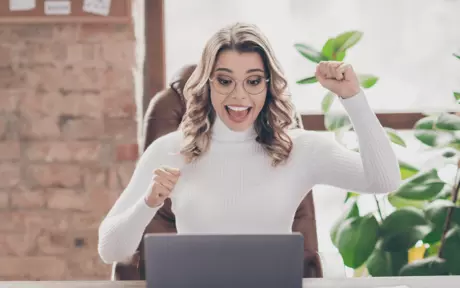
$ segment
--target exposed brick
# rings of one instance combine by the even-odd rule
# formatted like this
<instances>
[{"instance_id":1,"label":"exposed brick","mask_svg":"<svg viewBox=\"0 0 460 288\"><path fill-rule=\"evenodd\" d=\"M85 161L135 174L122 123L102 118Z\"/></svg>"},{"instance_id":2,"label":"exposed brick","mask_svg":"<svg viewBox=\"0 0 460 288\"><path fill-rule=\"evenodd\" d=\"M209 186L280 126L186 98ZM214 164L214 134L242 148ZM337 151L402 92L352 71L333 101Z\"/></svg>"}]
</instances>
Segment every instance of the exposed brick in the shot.
<instances>
[{"instance_id":1,"label":"exposed brick","mask_svg":"<svg viewBox=\"0 0 460 288\"><path fill-rule=\"evenodd\" d=\"M67 189L53 189L48 191L47 200L47 204L48 208L52 209L67 210L84 211L88 211L92 208L90 205L92 200L88 198L86 194L73 190Z\"/></svg>"},{"instance_id":2,"label":"exposed brick","mask_svg":"<svg viewBox=\"0 0 460 288\"><path fill-rule=\"evenodd\" d=\"M104 121L101 119L79 118L64 116L60 116L60 128L62 132L62 137L65 139L97 139L103 137L104 133Z\"/></svg>"},{"instance_id":3,"label":"exposed brick","mask_svg":"<svg viewBox=\"0 0 460 288\"><path fill-rule=\"evenodd\" d=\"M59 94L55 92L50 93L43 92L39 93L32 91L24 96L20 104L19 110L22 116L31 118L46 115L53 115L53 116L61 114L64 106L62 99Z\"/></svg>"},{"instance_id":4,"label":"exposed brick","mask_svg":"<svg viewBox=\"0 0 460 288\"><path fill-rule=\"evenodd\" d=\"M31 190L15 190L11 192L11 208L40 208L44 207L46 202L45 199L45 195L44 190L40 189L35 189Z\"/></svg>"},{"instance_id":5,"label":"exposed brick","mask_svg":"<svg viewBox=\"0 0 460 288\"><path fill-rule=\"evenodd\" d=\"M129 119L107 118L104 124L105 131L104 135L113 139L120 141L132 141L133 139L137 139L137 124L135 120Z\"/></svg>"},{"instance_id":6,"label":"exposed brick","mask_svg":"<svg viewBox=\"0 0 460 288\"><path fill-rule=\"evenodd\" d=\"M87 167L83 168L83 174L84 188L86 189L90 189L94 188L103 187L105 188L107 185L107 169L104 167L98 167L92 166L94 167Z\"/></svg>"},{"instance_id":7,"label":"exposed brick","mask_svg":"<svg viewBox=\"0 0 460 288\"><path fill-rule=\"evenodd\" d=\"M44 187L65 187L65 188L78 186L81 185L81 170L79 165L63 164L57 164L53 163L51 164L32 164L27 167L26 172L26 179L31 187L35 187L39 186Z\"/></svg>"},{"instance_id":8,"label":"exposed brick","mask_svg":"<svg viewBox=\"0 0 460 288\"><path fill-rule=\"evenodd\" d=\"M9 210L0 210L0 220L1 218L0 225L0 235L5 233L6 232L11 232L20 230L24 228L24 223L22 219L22 214L15 211L14 212Z\"/></svg>"},{"instance_id":9,"label":"exposed brick","mask_svg":"<svg viewBox=\"0 0 460 288\"><path fill-rule=\"evenodd\" d=\"M50 226L50 229L42 232L37 238L36 240L38 248L38 255L62 255L67 251L72 248L72 243L67 231L55 230Z\"/></svg>"},{"instance_id":10,"label":"exposed brick","mask_svg":"<svg viewBox=\"0 0 460 288\"><path fill-rule=\"evenodd\" d=\"M7 125L8 123L6 117L2 117L0 114L0 140L5 139L6 137L7 129Z\"/></svg>"},{"instance_id":11,"label":"exposed brick","mask_svg":"<svg viewBox=\"0 0 460 288\"><path fill-rule=\"evenodd\" d=\"M99 226L105 216L102 211L97 211L97 213L93 212L78 212L72 213L70 220L70 225L76 230L94 229L98 229Z\"/></svg>"},{"instance_id":12,"label":"exposed brick","mask_svg":"<svg viewBox=\"0 0 460 288\"><path fill-rule=\"evenodd\" d=\"M21 47L19 62L21 63L25 62L29 64L38 63L63 62L67 57L67 47L65 43L31 42L26 42Z\"/></svg>"},{"instance_id":13,"label":"exposed brick","mask_svg":"<svg viewBox=\"0 0 460 288\"><path fill-rule=\"evenodd\" d=\"M20 171L20 164L17 162L2 162L4 163L0 163L0 188L8 188L13 187L19 184L21 178Z\"/></svg>"},{"instance_id":14,"label":"exposed brick","mask_svg":"<svg viewBox=\"0 0 460 288\"><path fill-rule=\"evenodd\" d=\"M20 43L34 41L32 42L39 41L47 41L47 42L51 40L53 35L53 25L47 24L35 24L33 25L17 25L11 26L9 41L12 43Z\"/></svg>"},{"instance_id":15,"label":"exposed brick","mask_svg":"<svg viewBox=\"0 0 460 288\"><path fill-rule=\"evenodd\" d=\"M114 45L111 43L105 43L100 46L100 54L103 59L112 64L116 67L120 67L127 70L136 63L135 60L135 44L131 41L127 41L125 42L121 42Z\"/></svg>"},{"instance_id":16,"label":"exposed brick","mask_svg":"<svg viewBox=\"0 0 460 288\"><path fill-rule=\"evenodd\" d=\"M117 145L116 150L116 160L119 161L136 161L138 157L138 144L136 143L132 143L128 144L121 144Z\"/></svg>"},{"instance_id":17,"label":"exposed brick","mask_svg":"<svg viewBox=\"0 0 460 288\"><path fill-rule=\"evenodd\" d=\"M77 253L69 258L69 262L68 262L71 279L85 279L83 280L91 279L92 276L95 279L108 279L110 274L111 269L111 265L108 265L102 262L99 256L92 253L87 252L85 253Z\"/></svg>"},{"instance_id":18,"label":"exposed brick","mask_svg":"<svg viewBox=\"0 0 460 288\"><path fill-rule=\"evenodd\" d=\"M16 70L10 65L8 66L0 66L0 90L18 89L21 88L27 87L26 82L27 76L25 71L20 71Z\"/></svg>"},{"instance_id":19,"label":"exposed brick","mask_svg":"<svg viewBox=\"0 0 460 288\"><path fill-rule=\"evenodd\" d=\"M123 91L111 90L104 93L103 99L104 97L104 114L110 117L115 118L123 118L134 117L136 112L136 107L134 98L132 90Z\"/></svg>"},{"instance_id":20,"label":"exposed brick","mask_svg":"<svg viewBox=\"0 0 460 288\"><path fill-rule=\"evenodd\" d=\"M18 77L22 77L20 83L25 83L21 86L41 91L49 91L54 92L63 87L66 81L63 75L63 68L56 66L56 63L43 63L39 64L35 63L18 63Z\"/></svg>"},{"instance_id":21,"label":"exposed brick","mask_svg":"<svg viewBox=\"0 0 460 288\"><path fill-rule=\"evenodd\" d=\"M134 171L136 165L135 162L126 162L128 163L119 164L118 167L117 172L120 178L122 187L125 188L128 184L131 178Z\"/></svg>"},{"instance_id":22,"label":"exposed brick","mask_svg":"<svg viewBox=\"0 0 460 288\"><path fill-rule=\"evenodd\" d=\"M114 89L125 90L129 89L134 90L134 77L133 73L131 69L122 69L115 66L117 65L112 65L107 68L102 74L101 84L103 89Z\"/></svg>"},{"instance_id":23,"label":"exposed brick","mask_svg":"<svg viewBox=\"0 0 460 288\"><path fill-rule=\"evenodd\" d=\"M0 191L0 209L4 209L9 207L9 193L6 191Z\"/></svg>"},{"instance_id":24,"label":"exposed brick","mask_svg":"<svg viewBox=\"0 0 460 288\"><path fill-rule=\"evenodd\" d=\"M18 109L18 104L24 96L26 94L22 91L6 90L4 91L0 91L0 112L14 112Z\"/></svg>"},{"instance_id":25,"label":"exposed brick","mask_svg":"<svg viewBox=\"0 0 460 288\"><path fill-rule=\"evenodd\" d=\"M118 191L115 191L110 189L99 187L95 188L93 188L88 190L88 196L91 200L90 204L92 208L92 211L95 211L96 209L105 213L111 208L119 197L119 195Z\"/></svg>"},{"instance_id":26,"label":"exposed brick","mask_svg":"<svg viewBox=\"0 0 460 288\"><path fill-rule=\"evenodd\" d=\"M51 280L62 279L65 275L67 271L67 263L65 260L51 256L42 256L40 257L4 257L0 258L0 278L7 276L14 277L17 279L38 280Z\"/></svg>"},{"instance_id":27,"label":"exposed brick","mask_svg":"<svg viewBox=\"0 0 460 288\"><path fill-rule=\"evenodd\" d=\"M6 160L16 160L20 159L20 142L16 140L17 141L0 141L0 159L1 161Z\"/></svg>"},{"instance_id":28,"label":"exposed brick","mask_svg":"<svg viewBox=\"0 0 460 288\"><path fill-rule=\"evenodd\" d=\"M118 25L104 24L83 24L80 28L78 36L78 42L94 42L101 43L127 41L135 41L134 32L131 26L122 24Z\"/></svg>"},{"instance_id":29,"label":"exposed brick","mask_svg":"<svg viewBox=\"0 0 460 288\"><path fill-rule=\"evenodd\" d=\"M23 115L20 117L19 128L20 137L23 139L54 139L59 138L60 134L59 121L57 116L43 116L37 113L34 113L29 115Z\"/></svg>"},{"instance_id":30,"label":"exposed brick","mask_svg":"<svg viewBox=\"0 0 460 288\"><path fill-rule=\"evenodd\" d=\"M58 230L68 230L70 226L69 225L69 211L53 210L24 210L16 212L19 215L14 215L15 217L19 217L20 221L19 227L24 227L25 231L36 230L46 230L51 228ZM17 232L19 229L16 229Z\"/></svg>"},{"instance_id":31,"label":"exposed brick","mask_svg":"<svg viewBox=\"0 0 460 288\"><path fill-rule=\"evenodd\" d=\"M9 45L1 45L0 43L0 67L9 66L13 64L14 63L13 54L13 48Z\"/></svg>"},{"instance_id":32,"label":"exposed brick","mask_svg":"<svg viewBox=\"0 0 460 288\"><path fill-rule=\"evenodd\" d=\"M75 161L79 162L98 161L100 158L102 147L102 143L97 141L67 141L63 142L55 141L42 141L36 142L29 142L25 151L26 157L31 161L61 162L68 162Z\"/></svg>"},{"instance_id":33,"label":"exposed brick","mask_svg":"<svg viewBox=\"0 0 460 288\"><path fill-rule=\"evenodd\" d=\"M76 42L79 29L79 25L77 24L57 24L53 23L52 28L53 29L52 34L54 41L59 42L71 43Z\"/></svg>"},{"instance_id":34,"label":"exposed brick","mask_svg":"<svg viewBox=\"0 0 460 288\"><path fill-rule=\"evenodd\" d=\"M31 255L36 253L36 239L40 233L40 229L29 229L24 233L21 232L3 233L0 234L0 256L24 256Z\"/></svg>"},{"instance_id":35,"label":"exposed brick","mask_svg":"<svg viewBox=\"0 0 460 288\"><path fill-rule=\"evenodd\" d=\"M115 202L130 179L135 162L134 149L137 137L136 106L134 95L134 79L141 76L136 66L136 51L133 26L112 24L55 24L12 24L0 25L0 220L0 280L50 280L107 279L110 275L111 265L103 264L97 253L97 230L102 219Z\"/></svg>"},{"instance_id":36,"label":"exposed brick","mask_svg":"<svg viewBox=\"0 0 460 288\"><path fill-rule=\"evenodd\" d=\"M63 105L62 110L64 114L78 117L82 117L101 118L104 108L104 99L97 93L72 93L61 98L61 102Z\"/></svg>"}]
</instances>

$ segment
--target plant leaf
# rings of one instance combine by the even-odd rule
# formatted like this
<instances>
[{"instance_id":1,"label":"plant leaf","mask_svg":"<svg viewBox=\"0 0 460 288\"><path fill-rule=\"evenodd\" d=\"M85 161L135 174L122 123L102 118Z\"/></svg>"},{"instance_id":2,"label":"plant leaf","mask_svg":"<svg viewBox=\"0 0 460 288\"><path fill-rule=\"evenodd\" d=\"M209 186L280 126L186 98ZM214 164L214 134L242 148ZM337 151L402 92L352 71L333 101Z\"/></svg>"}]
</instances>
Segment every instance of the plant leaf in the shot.
<instances>
[{"instance_id":1,"label":"plant leaf","mask_svg":"<svg viewBox=\"0 0 460 288\"><path fill-rule=\"evenodd\" d=\"M442 130L452 131L456 131L460 130L460 116L458 116L454 114L446 113L442 113L438 118L436 122L436 128Z\"/></svg>"},{"instance_id":2,"label":"plant leaf","mask_svg":"<svg viewBox=\"0 0 460 288\"><path fill-rule=\"evenodd\" d=\"M405 182L392 194L398 197L413 200L428 200L432 199L438 195L443 189L445 184L439 177L436 169L432 169L425 172L420 172L405 180Z\"/></svg>"},{"instance_id":3,"label":"plant leaf","mask_svg":"<svg viewBox=\"0 0 460 288\"><path fill-rule=\"evenodd\" d=\"M341 224L347 219L359 217L359 208L357 204L356 200L350 203L349 203L345 210L342 214L335 222L332 226L331 230L330 231L330 237L333 244L337 247L337 233L339 229Z\"/></svg>"},{"instance_id":4,"label":"plant leaf","mask_svg":"<svg viewBox=\"0 0 460 288\"><path fill-rule=\"evenodd\" d=\"M456 207L452 201L442 199L438 199L430 203L425 207L424 211L426 219L427 219L437 227L443 227L448 213L449 208L453 208L454 210L452 214L452 223L460 225L460 207Z\"/></svg>"},{"instance_id":5,"label":"plant leaf","mask_svg":"<svg viewBox=\"0 0 460 288\"><path fill-rule=\"evenodd\" d=\"M335 100L336 96L335 94L329 91L324 97L321 104L323 113L327 113L330 109L331 105L332 105L334 100Z\"/></svg>"},{"instance_id":6,"label":"plant leaf","mask_svg":"<svg viewBox=\"0 0 460 288\"><path fill-rule=\"evenodd\" d=\"M433 229L428 225L421 225L407 228L405 229L407 230L390 233L383 238L382 247L385 251L393 252L406 251L410 248L414 246L417 242L424 239Z\"/></svg>"},{"instance_id":7,"label":"plant leaf","mask_svg":"<svg viewBox=\"0 0 460 288\"><path fill-rule=\"evenodd\" d=\"M405 265L401 268L399 275L402 276L430 276L449 275L448 271L447 264L446 260L436 257L431 257L418 260L413 262Z\"/></svg>"},{"instance_id":8,"label":"plant leaf","mask_svg":"<svg viewBox=\"0 0 460 288\"><path fill-rule=\"evenodd\" d=\"M407 147L407 146L404 140L398 134L396 130L386 127L384 128L391 141L392 142L398 145L405 147Z\"/></svg>"},{"instance_id":9,"label":"plant leaf","mask_svg":"<svg viewBox=\"0 0 460 288\"><path fill-rule=\"evenodd\" d=\"M344 51L340 51L342 52L337 52L335 55L335 61L341 61L345 58L346 54L346 52Z\"/></svg>"},{"instance_id":10,"label":"plant leaf","mask_svg":"<svg viewBox=\"0 0 460 288\"><path fill-rule=\"evenodd\" d=\"M401 160L399 160L399 165L401 177L403 180L413 176L414 175L419 172L419 169Z\"/></svg>"},{"instance_id":11,"label":"plant leaf","mask_svg":"<svg viewBox=\"0 0 460 288\"><path fill-rule=\"evenodd\" d=\"M321 52L320 52L314 48L308 45L300 43L296 43L298 44L294 44L295 49L304 57L308 59L313 62L318 63L324 60L327 60L327 58L323 56Z\"/></svg>"},{"instance_id":12,"label":"plant leaf","mask_svg":"<svg viewBox=\"0 0 460 288\"><path fill-rule=\"evenodd\" d=\"M450 273L454 275L460 275L460 267L459 263L460 259L460 227L457 226L451 229L447 232L444 246L443 251L443 256L446 260L448 268Z\"/></svg>"},{"instance_id":13,"label":"plant leaf","mask_svg":"<svg viewBox=\"0 0 460 288\"><path fill-rule=\"evenodd\" d=\"M316 76L310 76L312 77L308 77L297 81L296 83L299 84L312 84L317 82Z\"/></svg>"},{"instance_id":14,"label":"plant leaf","mask_svg":"<svg viewBox=\"0 0 460 288\"><path fill-rule=\"evenodd\" d=\"M419 119L416 123L415 122L414 129L421 130L432 130L435 128L435 124L437 120L438 116L432 115Z\"/></svg>"},{"instance_id":15,"label":"plant leaf","mask_svg":"<svg viewBox=\"0 0 460 288\"><path fill-rule=\"evenodd\" d=\"M346 220L341 224L337 234L337 246L340 253L346 266L352 268L358 268L366 261L373 251L378 239L379 229L379 225L375 217L371 214L362 217L352 218Z\"/></svg>"},{"instance_id":16,"label":"plant leaf","mask_svg":"<svg viewBox=\"0 0 460 288\"><path fill-rule=\"evenodd\" d=\"M459 100L460 102L460 92L453 92L455 99L457 102L457 104Z\"/></svg>"},{"instance_id":17,"label":"plant leaf","mask_svg":"<svg viewBox=\"0 0 460 288\"><path fill-rule=\"evenodd\" d=\"M379 78L373 75L367 74L359 74L358 77L360 84L363 88L370 88L376 84Z\"/></svg>"},{"instance_id":18,"label":"plant leaf","mask_svg":"<svg viewBox=\"0 0 460 288\"><path fill-rule=\"evenodd\" d=\"M357 44L361 39L363 34L362 32L358 31L348 31L338 35L335 39L335 52L343 52Z\"/></svg>"},{"instance_id":19,"label":"plant leaf","mask_svg":"<svg viewBox=\"0 0 460 288\"><path fill-rule=\"evenodd\" d=\"M386 251L398 252L401 251L406 251L415 245L417 241L421 240L432 230L428 222L424 217L425 216L422 211L412 207L406 207L395 211L385 218L381 224L382 248Z\"/></svg>"},{"instance_id":20,"label":"plant leaf","mask_svg":"<svg viewBox=\"0 0 460 288\"><path fill-rule=\"evenodd\" d=\"M336 50L335 49L335 39L333 38L329 38L324 45L321 52L324 57L326 57L327 60L336 60L332 58Z\"/></svg>"},{"instance_id":21,"label":"plant leaf","mask_svg":"<svg viewBox=\"0 0 460 288\"><path fill-rule=\"evenodd\" d=\"M406 251L398 252L389 252L385 251L378 247L373 251L367 262L367 267L370 275L374 277L397 276L400 270L404 265L408 263L408 254ZM376 245L379 246L379 244Z\"/></svg>"},{"instance_id":22,"label":"plant leaf","mask_svg":"<svg viewBox=\"0 0 460 288\"><path fill-rule=\"evenodd\" d=\"M347 128L352 127L352 125L348 115L344 114L332 113L328 113L326 114L325 115L324 122L325 126L328 131L335 131L343 128Z\"/></svg>"},{"instance_id":23,"label":"plant leaf","mask_svg":"<svg viewBox=\"0 0 460 288\"><path fill-rule=\"evenodd\" d=\"M414 130L414 136L420 141L424 144L430 146L430 147L434 147L437 145L439 136L440 136L438 132L434 130Z\"/></svg>"},{"instance_id":24,"label":"plant leaf","mask_svg":"<svg viewBox=\"0 0 460 288\"><path fill-rule=\"evenodd\" d=\"M412 207L421 209L426 205L427 201L419 200L411 200L398 197L393 194L389 194L387 198L391 205L398 209L406 207Z\"/></svg>"},{"instance_id":25,"label":"plant leaf","mask_svg":"<svg viewBox=\"0 0 460 288\"><path fill-rule=\"evenodd\" d=\"M413 207L406 207L395 211L385 218L381 225L381 229L382 235L390 234L396 231L403 231L408 228L421 225L427 225L428 223L423 212L420 210Z\"/></svg>"},{"instance_id":26,"label":"plant leaf","mask_svg":"<svg viewBox=\"0 0 460 288\"><path fill-rule=\"evenodd\" d=\"M347 192L346 198L345 198L344 202L346 203L349 199L354 198L359 196L359 194L354 192Z\"/></svg>"}]
</instances>

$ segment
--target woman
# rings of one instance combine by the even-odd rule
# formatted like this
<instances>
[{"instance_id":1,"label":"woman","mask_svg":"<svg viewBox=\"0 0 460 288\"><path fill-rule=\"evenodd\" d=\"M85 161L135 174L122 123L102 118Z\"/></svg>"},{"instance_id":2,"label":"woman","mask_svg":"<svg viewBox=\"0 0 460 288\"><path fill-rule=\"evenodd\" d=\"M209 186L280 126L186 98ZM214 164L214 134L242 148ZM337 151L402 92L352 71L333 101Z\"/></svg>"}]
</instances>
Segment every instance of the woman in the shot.
<instances>
[{"instance_id":1,"label":"woman","mask_svg":"<svg viewBox=\"0 0 460 288\"><path fill-rule=\"evenodd\" d=\"M186 85L187 110L179 131L168 134L154 141L141 157L129 183L100 226L98 248L102 260L107 263L128 260L135 252L145 228L167 197L171 197L178 233L290 233L293 216L306 191L318 184L325 184L363 193L387 193L398 188L400 181L398 163L387 136L368 104L352 67L341 62L322 62L317 67L316 76L320 84L337 95L348 113L358 137L361 153L350 151L322 133L290 128L294 125L294 109L287 91L287 82L266 37L255 26L239 23L219 30L206 44L200 62Z\"/></svg>"}]
</instances>

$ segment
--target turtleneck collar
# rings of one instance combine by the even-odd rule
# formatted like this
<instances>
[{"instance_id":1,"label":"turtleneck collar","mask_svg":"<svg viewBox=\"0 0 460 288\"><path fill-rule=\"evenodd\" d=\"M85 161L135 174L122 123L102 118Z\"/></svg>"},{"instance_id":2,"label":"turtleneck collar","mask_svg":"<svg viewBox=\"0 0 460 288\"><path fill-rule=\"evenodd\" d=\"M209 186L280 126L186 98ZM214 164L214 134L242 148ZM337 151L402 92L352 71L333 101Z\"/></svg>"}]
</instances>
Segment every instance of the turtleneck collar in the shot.
<instances>
[{"instance_id":1,"label":"turtleneck collar","mask_svg":"<svg viewBox=\"0 0 460 288\"><path fill-rule=\"evenodd\" d=\"M212 128L212 139L217 141L224 142L241 142L249 140L255 140L257 136L256 132L252 124L247 130L243 131L233 131L222 121L217 114Z\"/></svg>"}]
</instances>

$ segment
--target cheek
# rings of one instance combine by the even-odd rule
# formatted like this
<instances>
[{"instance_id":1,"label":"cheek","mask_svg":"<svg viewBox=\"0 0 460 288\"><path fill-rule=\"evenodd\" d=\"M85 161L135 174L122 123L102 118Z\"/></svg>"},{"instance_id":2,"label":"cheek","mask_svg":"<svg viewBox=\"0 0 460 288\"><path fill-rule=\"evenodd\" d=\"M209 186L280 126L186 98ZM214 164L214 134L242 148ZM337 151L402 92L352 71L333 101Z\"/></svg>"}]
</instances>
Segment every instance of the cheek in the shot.
<instances>
[{"instance_id":1,"label":"cheek","mask_svg":"<svg viewBox=\"0 0 460 288\"><path fill-rule=\"evenodd\" d=\"M223 100L221 96L215 93L211 90L210 93L210 97L211 103L215 111L216 109L217 111L222 108L222 102Z\"/></svg>"},{"instance_id":2,"label":"cheek","mask_svg":"<svg viewBox=\"0 0 460 288\"><path fill-rule=\"evenodd\" d=\"M265 103L266 99L266 93L263 94L255 96L252 97L252 101L256 109L257 114L261 111Z\"/></svg>"}]
</instances>

